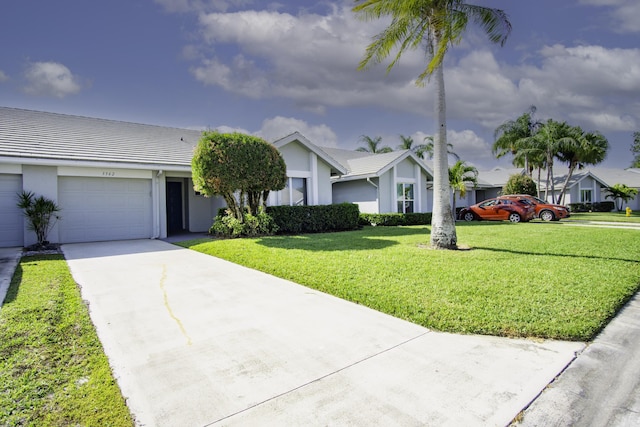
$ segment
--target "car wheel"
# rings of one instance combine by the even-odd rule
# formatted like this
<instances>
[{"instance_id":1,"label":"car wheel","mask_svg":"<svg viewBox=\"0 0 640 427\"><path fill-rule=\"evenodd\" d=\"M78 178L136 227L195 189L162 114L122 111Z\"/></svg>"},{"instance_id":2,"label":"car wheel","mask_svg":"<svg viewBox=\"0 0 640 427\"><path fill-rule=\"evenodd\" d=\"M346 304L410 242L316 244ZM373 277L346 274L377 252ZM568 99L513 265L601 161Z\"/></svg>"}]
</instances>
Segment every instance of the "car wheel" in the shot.
<instances>
[{"instance_id":1,"label":"car wheel","mask_svg":"<svg viewBox=\"0 0 640 427\"><path fill-rule=\"evenodd\" d=\"M551 211L547 210L543 210L539 215L542 220L547 221L552 221L555 219L555 215Z\"/></svg>"},{"instance_id":2,"label":"car wheel","mask_svg":"<svg viewBox=\"0 0 640 427\"><path fill-rule=\"evenodd\" d=\"M517 223L521 221L521 216L517 213L514 212L509 215L509 221L514 222L512 223Z\"/></svg>"},{"instance_id":3,"label":"car wheel","mask_svg":"<svg viewBox=\"0 0 640 427\"><path fill-rule=\"evenodd\" d=\"M466 212L463 217L465 221L473 221L475 218L474 214L471 212Z\"/></svg>"}]
</instances>

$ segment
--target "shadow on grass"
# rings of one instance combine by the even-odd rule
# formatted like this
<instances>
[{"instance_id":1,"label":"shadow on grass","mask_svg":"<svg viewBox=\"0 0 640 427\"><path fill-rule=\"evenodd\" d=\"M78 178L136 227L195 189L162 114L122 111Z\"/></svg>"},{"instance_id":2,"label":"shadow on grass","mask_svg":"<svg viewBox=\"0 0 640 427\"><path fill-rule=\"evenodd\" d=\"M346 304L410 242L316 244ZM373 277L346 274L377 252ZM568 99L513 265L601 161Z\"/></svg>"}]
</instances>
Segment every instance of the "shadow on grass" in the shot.
<instances>
[{"instance_id":1,"label":"shadow on grass","mask_svg":"<svg viewBox=\"0 0 640 427\"><path fill-rule=\"evenodd\" d=\"M357 250L371 250L387 248L400 243L392 238L419 234L428 235L430 230L426 227L365 227L364 229L355 231L279 236L272 236L259 239L257 243L265 247L281 249L294 249L312 251L334 251Z\"/></svg>"},{"instance_id":2,"label":"shadow on grass","mask_svg":"<svg viewBox=\"0 0 640 427\"><path fill-rule=\"evenodd\" d=\"M566 253L556 253L542 252L522 251L491 247L473 246L473 249L516 254L522 255L545 256L576 258L593 259L613 261L620 261L634 263L640 263L640 260L635 259L631 259L611 257L592 255L585 255Z\"/></svg>"},{"instance_id":3,"label":"shadow on grass","mask_svg":"<svg viewBox=\"0 0 640 427\"><path fill-rule=\"evenodd\" d=\"M1 305L7 305L15 301L18 295L20 286L22 282L23 271L20 262L19 262L16 268L14 273L6 295Z\"/></svg>"}]
</instances>

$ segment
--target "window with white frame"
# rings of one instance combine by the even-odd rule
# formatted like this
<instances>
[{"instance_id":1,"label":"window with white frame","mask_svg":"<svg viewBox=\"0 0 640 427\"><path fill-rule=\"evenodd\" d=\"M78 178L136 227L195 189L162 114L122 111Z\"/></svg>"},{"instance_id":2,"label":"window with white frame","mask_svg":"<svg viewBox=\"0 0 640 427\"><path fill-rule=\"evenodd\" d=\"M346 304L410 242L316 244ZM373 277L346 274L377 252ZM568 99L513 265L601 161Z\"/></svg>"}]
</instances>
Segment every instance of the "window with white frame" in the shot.
<instances>
[{"instance_id":1,"label":"window with white frame","mask_svg":"<svg viewBox=\"0 0 640 427\"><path fill-rule=\"evenodd\" d=\"M285 205L296 206L307 205L307 178L288 177L285 188L279 192L279 205Z\"/></svg>"},{"instance_id":2,"label":"window with white frame","mask_svg":"<svg viewBox=\"0 0 640 427\"><path fill-rule=\"evenodd\" d=\"M414 213L414 185L410 183L397 183L397 213Z\"/></svg>"},{"instance_id":3,"label":"window with white frame","mask_svg":"<svg viewBox=\"0 0 640 427\"><path fill-rule=\"evenodd\" d=\"M593 201L593 197L592 199L593 194L592 189L581 189L580 192L580 202L583 203L592 203Z\"/></svg>"}]
</instances>

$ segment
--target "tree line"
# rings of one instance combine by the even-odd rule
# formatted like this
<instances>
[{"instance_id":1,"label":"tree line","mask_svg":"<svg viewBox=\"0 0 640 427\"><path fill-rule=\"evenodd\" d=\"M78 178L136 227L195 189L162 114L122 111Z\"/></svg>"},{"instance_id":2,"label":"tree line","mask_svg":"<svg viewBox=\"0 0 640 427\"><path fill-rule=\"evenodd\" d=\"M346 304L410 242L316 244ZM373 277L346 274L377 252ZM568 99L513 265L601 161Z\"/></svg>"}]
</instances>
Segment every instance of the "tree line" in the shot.
<instances>
[{"instance_id":1,"label":"tree line","mask_svg":"<svg viewBox=\"0 0 640 427\"><path fill-rule=\"evenodd\" d=\"M551 119L544 121L539 121L534 118L536 109L533 105L529 110L514 120L510 120L499 126L495 131L495 141L492 148L493 154L498 158L512 154L514 166L524 168L530 177L536 169L538 177L538 188L540 188L541 170L546 170L545 200L549 198L551 192L551 201L559 204L563 202L568 185L575 170L584 168L585 166L598 164L605 160L609 147L608 141L599 131L585 132L582 128ZM557 198L553 200L555 196L555 183L553 169L556 161L566 164L568 168L568 172Z\"/></svg>"}]
</instances>

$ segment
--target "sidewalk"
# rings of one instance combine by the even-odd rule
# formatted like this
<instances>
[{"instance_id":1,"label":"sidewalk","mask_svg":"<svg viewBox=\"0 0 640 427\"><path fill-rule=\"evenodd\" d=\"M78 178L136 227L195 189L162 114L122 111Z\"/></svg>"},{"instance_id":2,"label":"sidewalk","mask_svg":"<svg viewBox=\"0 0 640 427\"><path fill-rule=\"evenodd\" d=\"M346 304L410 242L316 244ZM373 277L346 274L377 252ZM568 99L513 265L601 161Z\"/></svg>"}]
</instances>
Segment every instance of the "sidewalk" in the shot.
<instances>
[{"instance_id":1,"label":"sidewalk","mask_svg":"<svg viewBox=\"0 0 640 427\"><path fill-rule=\"evenodd\" d=\"M547 426L602 427L623 427L640 426L640 296L636 295L594 341L577 358L541 395L524 413L523 420L516 426L529 427Z\"/></svg>"}]
</instances>

